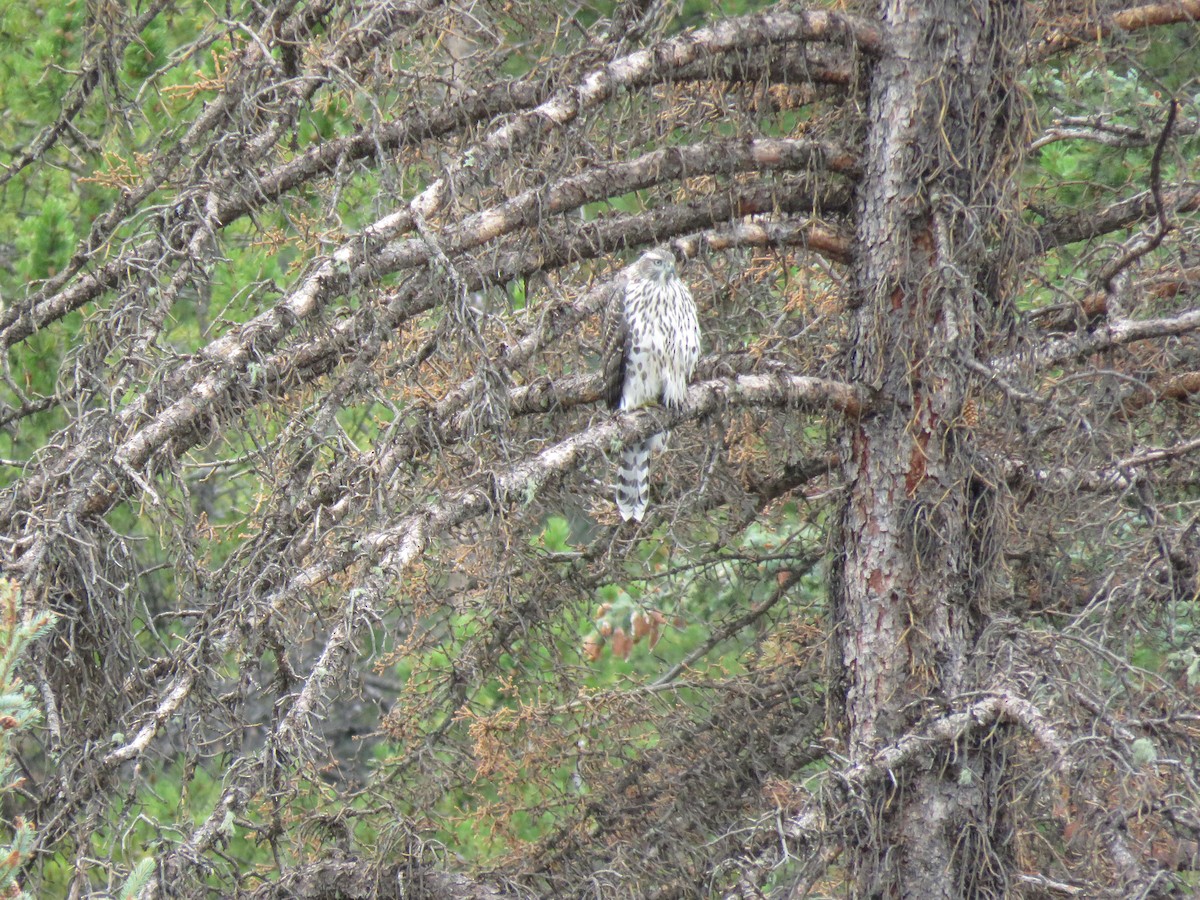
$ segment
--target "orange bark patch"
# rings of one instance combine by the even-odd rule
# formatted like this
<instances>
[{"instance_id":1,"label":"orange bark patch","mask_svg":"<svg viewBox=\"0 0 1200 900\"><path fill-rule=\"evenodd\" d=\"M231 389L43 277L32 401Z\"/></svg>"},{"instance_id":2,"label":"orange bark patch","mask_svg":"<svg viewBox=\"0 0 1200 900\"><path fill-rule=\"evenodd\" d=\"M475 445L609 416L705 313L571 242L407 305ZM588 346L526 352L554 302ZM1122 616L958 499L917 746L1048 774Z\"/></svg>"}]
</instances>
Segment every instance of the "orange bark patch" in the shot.
<instances>
[{"instance_id":1,"label":"orange bark patch","mask_svg":"<svg viewBox=\"0 0 1200 900\"><path fill-rule=\"evenodd\" d=\"M883 571L876 569L872 571L867 580L868 585L872 592L878 594L882 594L885 581Z\"/></svg>"},{"instance_id":2,"label":"orange bark patch","mask_svg":"<svg viewBox=\"0 0 1200 900\"><path fill-rule=\"evenodd\" d=\"M910 498L914 496L917 489L927 477L927 448L931 437L930 430L923 428L915 433L905 480L906 496Z\"/></svg>"}]
</instances>

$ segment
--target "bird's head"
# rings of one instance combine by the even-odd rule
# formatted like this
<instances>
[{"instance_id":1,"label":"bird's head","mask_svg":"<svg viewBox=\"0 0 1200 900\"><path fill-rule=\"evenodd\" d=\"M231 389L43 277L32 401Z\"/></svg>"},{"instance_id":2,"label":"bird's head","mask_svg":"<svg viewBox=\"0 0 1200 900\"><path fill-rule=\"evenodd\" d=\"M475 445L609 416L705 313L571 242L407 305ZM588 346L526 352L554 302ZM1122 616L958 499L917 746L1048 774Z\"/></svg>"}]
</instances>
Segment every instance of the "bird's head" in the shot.
<instances>
[{"instance_id":1,"label":"bird's head","mask_svg":"<svg viewBox=\"0 0 1200 900\"><path fill-rule=\"evenodd\" d=\"M647 252L638 260L637 267L642 277L647 280L664 282L675 276L676 268L676 262L672 253L665 249L654 249Z\"/></svg>"}]
</instances>

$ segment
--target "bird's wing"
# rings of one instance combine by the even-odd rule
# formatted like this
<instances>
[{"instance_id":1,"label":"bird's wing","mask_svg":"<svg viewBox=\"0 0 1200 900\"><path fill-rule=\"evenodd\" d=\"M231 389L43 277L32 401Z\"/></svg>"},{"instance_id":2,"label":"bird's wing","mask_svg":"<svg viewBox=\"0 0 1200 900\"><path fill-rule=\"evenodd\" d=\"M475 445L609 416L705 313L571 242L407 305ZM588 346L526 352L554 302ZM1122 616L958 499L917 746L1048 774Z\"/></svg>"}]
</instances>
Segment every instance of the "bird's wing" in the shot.
<instances>
[{"instance_id":1,"label":"bird's wing","mask_svg":"<svg viewBox=\"0 0 1200 900\"><path fill-rule=\"evenodd\" d=\"M603 380L602 393L610 408L615 410L619 407L625 378L626 363L629 352L629 330L624 308L624 290L614 290L605 311L601 349L601 359Z\"/></svg>"}]
</instances>

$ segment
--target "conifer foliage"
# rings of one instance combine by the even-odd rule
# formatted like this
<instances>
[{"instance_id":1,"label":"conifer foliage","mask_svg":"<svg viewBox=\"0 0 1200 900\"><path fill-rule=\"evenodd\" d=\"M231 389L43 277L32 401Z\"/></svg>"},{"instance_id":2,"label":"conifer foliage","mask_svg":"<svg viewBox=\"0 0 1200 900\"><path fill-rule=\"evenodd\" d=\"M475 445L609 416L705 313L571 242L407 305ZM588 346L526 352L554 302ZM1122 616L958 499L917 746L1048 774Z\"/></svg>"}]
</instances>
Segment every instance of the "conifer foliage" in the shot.
<instances>
[{"instance_id":1,"label":"conifer foliage","mask_svg":"<svg viewBox=\"0 0 1200 900\"><path fill-rule=\"evenodd\" d=\"M0 576L0 793L11 803L23 780L17 764L16 745L40 720L41 715L34 689L22 682L17 668L26 659L31 643L47 634L52 626L54 618L49 612L27 613L22 607L20 589L11 581ZM35 843L34 829L23 816L17 815L10 824L10 838L6 846L0 846L0 897L26 898L32 896L21 890L21 870L30 861Z\"/></svg>"}]
</instances>

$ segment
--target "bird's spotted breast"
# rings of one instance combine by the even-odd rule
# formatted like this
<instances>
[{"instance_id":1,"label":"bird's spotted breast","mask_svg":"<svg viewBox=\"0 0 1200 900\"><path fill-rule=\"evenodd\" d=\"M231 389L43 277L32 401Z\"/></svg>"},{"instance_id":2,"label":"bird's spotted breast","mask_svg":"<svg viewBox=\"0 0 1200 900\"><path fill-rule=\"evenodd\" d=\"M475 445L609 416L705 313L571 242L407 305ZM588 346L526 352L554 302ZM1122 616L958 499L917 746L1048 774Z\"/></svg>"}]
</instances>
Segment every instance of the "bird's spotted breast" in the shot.
<instances>
[{"instance_id":1,"label":"bird's spotted breast","mask_svg":"<svg viewBox=\"0 0 1200 900\"><path fill-rule=\"evenodd\" d=\"M698 319L693 299L685 284L675 274L673 257L666 251L649 251L631 269L625 292L623 310L627 334L624 364L625 377L620 390L619 408L630 409L656 402L678 407L686 400L687 387L698 359L700 335ZM648 456L654 449L662 447L664 435L654 435L625 449L619 474L618 506L624 519L641 519L648 497Z\"/></svg>"}]
</instances>

